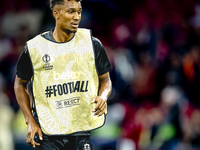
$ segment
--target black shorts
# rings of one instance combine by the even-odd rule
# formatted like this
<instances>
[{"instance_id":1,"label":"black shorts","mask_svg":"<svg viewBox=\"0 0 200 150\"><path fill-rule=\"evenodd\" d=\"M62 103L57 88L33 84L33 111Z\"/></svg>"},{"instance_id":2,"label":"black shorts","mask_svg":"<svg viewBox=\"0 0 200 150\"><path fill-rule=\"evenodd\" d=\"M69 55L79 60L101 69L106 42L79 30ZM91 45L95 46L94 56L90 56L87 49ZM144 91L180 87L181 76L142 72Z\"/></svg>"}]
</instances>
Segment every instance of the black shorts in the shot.
<instances>
[{"instance_id":1,"label":"black shorts","mask_svg":"<svg viewBox=\"0 0 200 150\"><path fill-rule=\"evenodd\" d=\"M43 139L41 142L38 137L39 136L35 137L35 141L38 143L40 143L40 146L35 146L37 147L33 150L93 150L93 146L91 141L91 137L90 135L86 136L72 136L68 135L64 136L50 136L43 134Z\"/></svg>"}]
</instances>

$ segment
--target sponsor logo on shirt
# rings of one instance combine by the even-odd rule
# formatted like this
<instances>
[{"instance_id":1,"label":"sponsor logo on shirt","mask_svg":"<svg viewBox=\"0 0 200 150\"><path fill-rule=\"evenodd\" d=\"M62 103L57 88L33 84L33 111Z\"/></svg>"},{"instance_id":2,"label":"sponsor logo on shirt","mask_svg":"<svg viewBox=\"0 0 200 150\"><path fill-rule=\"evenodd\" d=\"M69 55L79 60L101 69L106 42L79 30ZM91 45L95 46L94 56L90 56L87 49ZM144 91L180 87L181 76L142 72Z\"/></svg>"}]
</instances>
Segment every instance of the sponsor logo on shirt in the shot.
<instances>
[{"instance_id":1,"label":"sponsor logo on shirt","mask_svg":"<svg viewBox=\"0 0 200 150\"><path fill-rule=\"evenodd\" d=\"M51 59L49 55L47 54L45 54L42 58L43 62L45 62L45 66L42 67L46 70L52 70L53 69L53 65L52 65L49 63Z\"/></svg>"},{"instance_id":2,"label":"sponsor logo on shirt","mask_svg":"<svg viewBox=\"0 0 200 150\"><path fill-rule=\"evenodd\" d=\"M73 97L73 98L62 100L55 101L56 109L66 108L67 107L71 107L76 105L80 105L80 97Z\"/></svg>"}]
</instances>

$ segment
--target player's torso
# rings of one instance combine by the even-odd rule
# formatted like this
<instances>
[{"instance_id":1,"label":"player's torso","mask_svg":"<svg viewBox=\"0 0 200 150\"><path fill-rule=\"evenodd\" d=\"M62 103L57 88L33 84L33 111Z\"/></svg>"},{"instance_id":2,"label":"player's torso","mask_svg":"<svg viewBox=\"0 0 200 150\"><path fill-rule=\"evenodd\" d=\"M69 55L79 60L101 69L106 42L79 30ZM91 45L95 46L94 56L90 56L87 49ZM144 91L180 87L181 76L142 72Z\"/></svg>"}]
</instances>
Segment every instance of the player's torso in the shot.
<instances>
[{"instance_id":1,"label":"player's torso","mask_svg":"<svg viewBox=\"0 0 200 150\"><path fill-rule=\"evenodd\" d=\"M97 95L99 83L95 63L94 53L90 33L88 30L78 30L76 34L72 40L68 42L64 43L60 43L52 42L44 38L40 35L35 38L27 43L29 51L33 66L34 73L33 84L33 94L35 102L37 112L40 124L43 131L48 134L68 134L76 132L83 131L91 130L98 127L103 125L104 121L104 117L99 118L92 116L92 111L94 107L94 104L91 104L92 97L98 96Z\"/></svg>"}]
</instances>

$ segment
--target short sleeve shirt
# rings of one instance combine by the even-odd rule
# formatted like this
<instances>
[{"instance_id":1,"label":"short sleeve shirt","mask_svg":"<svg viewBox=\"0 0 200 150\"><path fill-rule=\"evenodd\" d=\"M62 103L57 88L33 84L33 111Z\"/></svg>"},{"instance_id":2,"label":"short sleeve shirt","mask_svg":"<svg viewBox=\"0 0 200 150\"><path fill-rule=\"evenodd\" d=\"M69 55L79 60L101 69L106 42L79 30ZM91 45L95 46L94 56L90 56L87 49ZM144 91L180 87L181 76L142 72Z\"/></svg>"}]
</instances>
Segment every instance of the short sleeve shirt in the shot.
<instances>
[{"instance_id":1,"label":"short sleeve shirt","mask_svg":"<svg viewBox=\"0 0 200 150\"><path fill-rule=\"evenodd\" d=\"M92 41L94 50L95 60L97 72L99 76L104 74L108 72L111 68L111 65L109 61L108 57L104 48L102 44L97 38L93 37L92 36ZM21 78L22 80L26 80L30 81L32 76L33 76L33 69L32 64L29 53L27 45L24 48L20 57L17 64L16 73L20 79ZM48 32L42 35L42 36L48 40L55 42L56 42L52 35L53 31L53 29Z\"/></svg>"}]
</instances>

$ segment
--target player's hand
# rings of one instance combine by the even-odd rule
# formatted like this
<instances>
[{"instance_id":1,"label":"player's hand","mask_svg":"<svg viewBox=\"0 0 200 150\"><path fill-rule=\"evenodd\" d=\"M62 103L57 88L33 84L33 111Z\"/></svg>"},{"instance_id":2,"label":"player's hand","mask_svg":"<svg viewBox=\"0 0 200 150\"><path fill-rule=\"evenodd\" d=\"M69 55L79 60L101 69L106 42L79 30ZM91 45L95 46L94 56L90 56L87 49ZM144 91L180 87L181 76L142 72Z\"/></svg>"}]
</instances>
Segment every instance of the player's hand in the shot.
<instances>
[{"instance_id":1,"label":"player's hand","mask_svg":"<svg viewBox=\"0 0 200 150\"><path fill-rule=\"evenodd\" d=\"M39 146L40 144L35 142L34 139L35 134L38 133L40 141L41 139L42 141L42 133L40 128L36 122L34 121L30 121L28 124L27 133L27 137L26 135L27 139L27 143L34 148L36 147L34 146Z\"/></svg>"},{"instance_id":2,"label":"player's hand","mask_svg":"<svg viewBox=\"0 0 200 150\"><path fill-rule=\"evenodd\" d=\"M94 115L100 116L104 114L107 109L106 99L105 99L100 96L96 96L98 97L94 97L92 100L91 104L96 103L96 105L92 112L94 112Z\"/></svg>"}]
</instances>

